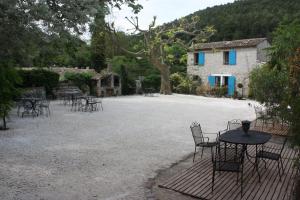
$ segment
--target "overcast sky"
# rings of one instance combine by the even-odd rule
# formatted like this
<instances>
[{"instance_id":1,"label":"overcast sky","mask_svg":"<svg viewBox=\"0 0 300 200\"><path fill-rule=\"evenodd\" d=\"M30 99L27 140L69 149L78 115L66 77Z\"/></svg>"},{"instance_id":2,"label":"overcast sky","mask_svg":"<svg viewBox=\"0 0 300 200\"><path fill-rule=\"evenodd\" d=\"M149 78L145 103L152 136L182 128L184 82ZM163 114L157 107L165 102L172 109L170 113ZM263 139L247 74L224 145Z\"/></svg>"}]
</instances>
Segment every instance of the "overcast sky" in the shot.
<instances>
[{"instance_id":1,"label":"overcast sky","mask_svg":"<svg viewBox=\"0 0 300 200\"><path fill-rule=\"evenodd\" d=\"M160 25L164 23L169 22L192 13L196 11L204 9L208 7L211 7L215 5L219 5L233 2L235 0L138 0L138 3L142 5L143 9L137 15L139 18L139 23L142 28L146 27L152 22L153 16L157 16L157 25ZM128 7L124 6L121 10L115 9L112 10L112 14L107 17L107 21L111 22L114 21L117 29L124 31L133 27L131 25L125 18L126 16L130 17L131 16L136 16L132 12Z\"/></svg>"}]
</instances>

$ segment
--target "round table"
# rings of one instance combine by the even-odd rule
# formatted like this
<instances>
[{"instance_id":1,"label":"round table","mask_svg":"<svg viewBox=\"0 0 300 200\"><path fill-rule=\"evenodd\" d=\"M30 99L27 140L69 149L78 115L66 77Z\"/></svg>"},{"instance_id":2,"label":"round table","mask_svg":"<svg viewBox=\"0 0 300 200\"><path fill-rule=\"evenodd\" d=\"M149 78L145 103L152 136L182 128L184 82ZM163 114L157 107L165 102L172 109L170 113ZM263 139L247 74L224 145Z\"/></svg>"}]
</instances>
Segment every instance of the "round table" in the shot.
<instances>
[{"instance_id":1,"label":"round table","mask_svg":"<svg viewBox=\"0 0 300 200\"><path fill-rule=\"evenodd\" d=\"M248 134L246 134L242 131L244 130L237 129L235 130L231 130L221 135L220 134L219 140L223 142L230 143L248 145L257 145L264 144L270 140L271 139L271 135L267 133L258 131L250 130L249 129Z\"/></svg>"},{"instance_id":2,"label":"round table","mask_svg":"<svg viewBox=\"0 0 300 200\"><path fill-rule=\"evenodd\" d=\"M259 177L259 182L260 180L260 175L258 169L258 164L256 156L257 154L257 145L261 145L266 143L267 142L271 139L271 134L270 134L263 132L251 130L248 131L248 135L247 133L246 135L242 129L234 129L236 130L231 130L226 132L219 137L219 141L227 143L230 143L238 145L239 144L243 145L243 150L246 154L246 158L250 161L249 162L253 164ZM247 150L247 145L255 145L255 157L254 157L250 155L249 154ZM250 159L250 157L255 158L255 162L253 163Z\"/></svg>"}]
</instances>

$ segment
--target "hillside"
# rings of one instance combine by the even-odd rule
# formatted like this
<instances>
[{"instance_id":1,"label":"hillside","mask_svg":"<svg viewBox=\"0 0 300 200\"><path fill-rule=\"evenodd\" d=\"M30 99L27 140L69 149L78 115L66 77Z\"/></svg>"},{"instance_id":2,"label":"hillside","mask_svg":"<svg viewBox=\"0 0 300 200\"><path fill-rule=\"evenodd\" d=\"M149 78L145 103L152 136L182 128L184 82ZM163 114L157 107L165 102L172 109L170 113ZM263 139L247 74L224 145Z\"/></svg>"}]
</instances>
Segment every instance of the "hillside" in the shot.
<instances>
[{"instance_id":1,"label":"hillside","mask_svg":"<svg viewBox=\"0 0 300 200\"><path fill-rule=\"evenodd\" d=\"M204 27L206 25L214 25L217 32L211 39L211 41L216 41L240 39L263 37L267 37L271 40L271 33L278 25L282 21L291 21L295 19L300 19L300 0L238 0L233 3L217 6L198 11L185 17L189 20L192 17L196 15L200 16L200 25ZM175 24L179 22L175 20L167 25Z\"/></svg>"}]
</instances>

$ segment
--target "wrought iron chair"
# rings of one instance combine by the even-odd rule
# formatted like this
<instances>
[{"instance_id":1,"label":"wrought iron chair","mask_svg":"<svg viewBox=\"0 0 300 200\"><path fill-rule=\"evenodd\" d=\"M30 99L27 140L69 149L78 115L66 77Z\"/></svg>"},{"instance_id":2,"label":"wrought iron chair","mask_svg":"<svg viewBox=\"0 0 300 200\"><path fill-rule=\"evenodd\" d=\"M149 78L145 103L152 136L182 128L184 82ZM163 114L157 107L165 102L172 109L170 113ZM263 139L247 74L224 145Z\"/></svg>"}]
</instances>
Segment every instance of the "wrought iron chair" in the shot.
<instances>
[{"instance_id":1,"label":"wrought iron chair","mask_svg":"<svg viewBox=\"0 0 300 200\"><path fill-rule=\"evenodd\" d=\"M272 160L273 161L277 161L277 166L280 179L281 182L281 177L283 173L284 175L284 169L282 159L282 153L287 142L287 138L288 140L287 136L283 141L283 142L280 147L280 148L269 147L265 145L263 145L261 150L259 151L258 152L256 156L256 162L258 162L257 165L257 167L261 158L263 160L265 164L265 168L267 168L267 165L265 160L264 159ZM281 168L280 170L280 166L281 164ZM282 173L281 175L281 171L282 169Z\"/></svg>"},{"instance_id":2,"label":"wrought iron chair","mask_svg":"<svg viewBox=\"0 0 300 200\"><path fill-rule=\"evenodd\" d=\"M39 111L40 114L44 114L44 110L46 114L46 116L50 116L51 112L50 114L50 101L45 99L44 99L40 101L38 105Z\"/></svg>"},{"instance_id":3,"label":"wrought iron chair","mask_svg":"<svg viewBox=\"0 0 300 200\"><path fill-rule=\"evenodd\" d=\"M241 174L241 179L240 177L241 183L241 196L243 196L243 178L244 160L245 150L242 145L238 145L242 147L238 147L243 150L238 152L233 152L236 154L232 156L228 156L229 153L233 153L232 151L228 152L228 149L223 147L225 146L220 141L215 148L215 152L214 154L212 153L213 170L212 183L212 193L214 189L215 175L216 171L221 172L230 172L237 173L237 183L238 185L239 178L239 174ZM234 159L230 158L234 157Z\"/></svg>"},{"instance_id":4,"label":"wrought iron chair","mask_svg":"<svg viewBox=\"0 0 300 200\"><path fill-rule=\"evenodd\" d=\"M193 122L190 127L191 129L191 130L195 145L195 148L193 157L193 161L194 163L197 147L202 148L201 153L201 159L203 155L203 151L205 147L207 147L211 148L211 152L213 152L212 150L215 145L216 147L217 142L215 141L210 141L209 137L203 136L209 134L215 134L217 137L217 133L203 133L201 127L201 125L197 122Z\"/></svg>"},{"instance_id":5,"label":"wrought iron chair","mask_svg":"<svg viewBox=\"0 0 300 200\"><path fill-rule=\"evenodd\" d=\"M263 110L263 108L259 106L254 106L255 114L256 114L255 127L257 126L257 121L260 120L262 121L262 130L265 124L266 126L268 123L272 123L272 124L274 128L274 121L272 115L270 115L270 114L267 110Z\"/></svg>"},{"instance_id":6,"label":"wrought iron chair","mask_svg":"<svg viewBox=\"0 0 300 200\"><path fill-rule=\"evenodd\" d=\"M242 127L242 123L240 119L234 119L230 121L228 121L227 127L227 131L230 130L232 130L237 129Z\"/></svg>"},{"instance_id":7,"label":"wrought iron chair","mask_svg":"<svg viewBox=\"0 0 300 200\"><path fill-rule=\"evenodd\" d=\"M226 159L234 159L234 156L242 151L242 147L234 144L227 143L223 143L220 145L224 147L222 148L226 148L226 152L230 152L230 153L224 155L228 158ZM220 137L221 134L226 132L230 130L233 130L238 129L242 127L242 123L240 119L235 119L228 121L226 130L219 131L218 137Z\"/></svg>"}]
</instances>

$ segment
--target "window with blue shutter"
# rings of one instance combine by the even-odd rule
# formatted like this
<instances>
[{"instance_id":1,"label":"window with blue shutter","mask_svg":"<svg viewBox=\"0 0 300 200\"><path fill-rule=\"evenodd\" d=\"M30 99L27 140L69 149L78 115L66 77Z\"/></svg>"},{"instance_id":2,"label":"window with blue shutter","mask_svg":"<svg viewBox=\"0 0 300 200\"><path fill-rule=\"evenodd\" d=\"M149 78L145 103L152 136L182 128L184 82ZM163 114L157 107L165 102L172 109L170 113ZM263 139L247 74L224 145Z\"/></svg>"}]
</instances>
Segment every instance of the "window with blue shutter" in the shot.
<instances>
[{"instance_id":1,"label":"window with blue shutter","mask_svg":"<svg viewBox=\"0 0 300 200\"><path fill-rule=\"evenodd\" d=\"M229 65L236 65L236 50L232 49L229 51Z\"/></svg>"},{"instance_id":2,"label":"window with blue shutter","mask_svg":"<svg viewBox=\"0 0 300 200\"><path fill-rule=\"evenodd\" d=\"M205 53L203 52L199 52L198 55L198 65L204 65L205 63Z\"/></svg>"},{"instance_id":3,"label":"window with blue shutter","mask_svg":"<svg viewBox=\"0 0 300 200\"><path fill-rule=\"evenodd\" d=\"M208 76L208 80L210 87L214 87L215 85L215 76Z\"/></svg>"}]
</instances>

